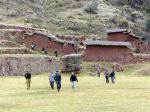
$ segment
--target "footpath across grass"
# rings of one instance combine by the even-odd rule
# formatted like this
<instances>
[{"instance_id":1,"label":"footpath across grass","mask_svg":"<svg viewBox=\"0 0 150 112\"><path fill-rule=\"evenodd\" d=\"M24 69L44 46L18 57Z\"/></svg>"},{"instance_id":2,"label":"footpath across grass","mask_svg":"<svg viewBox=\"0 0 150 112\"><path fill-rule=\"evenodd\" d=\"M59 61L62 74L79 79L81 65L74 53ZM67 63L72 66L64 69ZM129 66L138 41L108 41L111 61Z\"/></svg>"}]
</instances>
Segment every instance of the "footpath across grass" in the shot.
<instances>
[{"instance_id":1,"label":"footpath across grass","mask_svg":"<svg viewBox=\"0 0 150 112\"><path fill-rule=\"evenodd\" d=\"M150 77L141 77L126 75L120 75L118 72L117 76L117 80L116 84L105 84L103 75L101 78L85 75L78 77L79 81L77 91L73 92L70 86L69 76L62 76L62 88L59 94L56 90L51 90L49 85L48 74L42 74L37 76L33 76L31 85L31 89L27 91L26 88L25 81L24 77L0 77L0 112L150 112Z\"/></svg>"}]
</instances>

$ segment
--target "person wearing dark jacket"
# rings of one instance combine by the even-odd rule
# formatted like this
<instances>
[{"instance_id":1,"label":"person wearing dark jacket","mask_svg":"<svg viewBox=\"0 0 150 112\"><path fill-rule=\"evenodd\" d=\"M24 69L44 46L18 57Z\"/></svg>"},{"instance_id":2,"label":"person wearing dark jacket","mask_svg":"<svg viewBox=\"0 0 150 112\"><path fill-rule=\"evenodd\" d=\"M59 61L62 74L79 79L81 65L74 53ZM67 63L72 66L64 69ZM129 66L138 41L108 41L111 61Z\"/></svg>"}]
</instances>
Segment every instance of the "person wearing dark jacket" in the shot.
<instances>
[{"instance_id":1,"label":"person wearing dark jacket","mask_svg":"<svg viewBox=\"0 0 150 112\"><path fill-rule=\"evenodd\" d=\"M57 91L59 92L61 88L61 76L59 72L60 71L56 71L54 78L55 81L57 86Z\"/></svg>"},{"instance_id":2,"label":"person wearing dark jacket","mask_svg":"<svg viewBox=\"0 0 150 112\"><path fill-rule=\"evenodd\" d=\"M73 71L70 77L70 79L73 91L75 90L78 80L74 72Z\"/></svg>"},{"instance_id":3,"label":"person wearing dark jacket","mask_svg":"<svg viewBox=\"0 0 150 112\"><path fill-rule=\"evenodd\" d=\"M28 72L28 70L25 74L25 77L27 86L27 90L31 89L30 88L31 78L31 73Z\"/></svg>"},{"instance_id":4,"label":"person wearing dark jacket","mask_svg":"<svg viewBox=\"0 0 150 112\"><path fill-rule=\"evenodd\" d=\"M109 73L108 69L105 68L104 70L104 74L106 82L107 83L109 83Z\"/></svg>"},{"instance_id":5,"label":"person wearing dark jacket","mask_svg":"<svg viewBox=\"0 0 150 112\"><path fill-rule=\"evenodd\" d=\"M115 70L113 66L112 68L112 72L111 70L110 76L112 83L115 83Z\"/></svg>"}]
</instances>

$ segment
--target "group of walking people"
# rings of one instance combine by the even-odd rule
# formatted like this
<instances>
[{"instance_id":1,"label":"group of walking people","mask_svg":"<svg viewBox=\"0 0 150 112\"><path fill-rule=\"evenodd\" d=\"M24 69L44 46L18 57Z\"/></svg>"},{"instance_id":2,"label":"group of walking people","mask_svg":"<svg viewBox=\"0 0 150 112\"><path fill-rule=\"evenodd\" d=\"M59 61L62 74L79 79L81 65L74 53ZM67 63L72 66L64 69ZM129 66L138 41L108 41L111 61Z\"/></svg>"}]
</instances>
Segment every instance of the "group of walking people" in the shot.
<instances>
[{"instance_id":1,"label":"group of walking people","mask_svg":"<svg viewBox=\"0 0 150 112\"><path fill-rule=\"evenodd\" d=\"M56 73L52 72L50 73L49 78L50 85L52 90L54 90L54 85L56 81L57 91L59 92L61 88L61 76L59 72L60 71L56 71ZM73 91L77 88L76 87L78 80L76 75L73 71L70 77L70 80Z\"/></svg>"},{"instance_id":2,"label":"group of walking people","mask_svg":"<svg viewBox=\"0 0 150 112\"><path fill-rule=\"evenodd\" d=\"M51 89L54 90L55 84L56 82L57 91L59 92L61 88L61 75L59 71L53 72L55 71L51 72L50 71L49 80ZM103 68L105 79L106 83L109 83L109 78L110 78L112 83L114 84L116 79L115 74L115 69L113 65L110 73L109 70L107 68ZM78 80L76 75L73 71L70 76L70 77L71 86L73 90L74 92L77 86ZM27 90L31 89L30 88L31 78L31 73L28 72L28 70L25 74L26 82L27 86ZM97 71L98 77L102 76L101 75L102 67L99 65L98 64Z\"/></svg>"},{"instance_id":3,"label":"group of walking people","mask_svg":"<svg viewBox=\"0 0 150 112\"><path fill-rule=\"evenodd\" d=\"M51 72L49 76L49 80L51 89L54 90L54 86L56 82L57 91L59 92L61 88L61 75L59 71L55 71L57 72ZM73 90L74 91L75 91L77 84L78 80L76 74L73 72L72 71L70 78L71 86ZM31 89L30 88L31 78L31 73L28 72L28 70L25 74L26 82L27 86L27 90Z\"/></svg>"},{"instance_id":4,"label":"group of walking people","mask_svg":"<svg viewBox=\"0 0 150 112\"><path fill-rule=\"evenodd\" d=\"M110 77L112 83L114 84L116 79L115 74L115 67L113 65L111 71L109 72L110 71L106 68L102 68L99 64L97 67L97 71L98 77L100 77L102 69L103 69L104 73L104 75L106 83L107 83L111 82L109 80Z\"/></svg>"}]
</instances>

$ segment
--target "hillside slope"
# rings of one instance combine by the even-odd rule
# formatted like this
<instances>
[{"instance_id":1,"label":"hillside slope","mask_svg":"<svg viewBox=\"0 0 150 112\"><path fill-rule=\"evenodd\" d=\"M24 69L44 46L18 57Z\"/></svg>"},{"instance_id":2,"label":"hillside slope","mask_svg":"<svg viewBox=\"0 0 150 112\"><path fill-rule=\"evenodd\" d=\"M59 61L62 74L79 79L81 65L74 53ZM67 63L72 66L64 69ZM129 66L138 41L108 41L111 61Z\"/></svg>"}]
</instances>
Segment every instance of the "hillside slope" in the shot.
<instances>
[{"instance_id":1,"label":"hillside slope","mask_svg":"<svg viewBox=\"0 0 150 112\"><path fill-rule=\"evenodd\" d=\"M126 0L123 1L125 2L121 2L123 0L97 0L98 8L95 14L90 14L85 12L84 9L91 0L0 0L0 19L1 23L18 24L30 26L47 29L54 33L59 34L73 35L71 34L80 35L99 35L102 37L104 36L107 29L114 28L128 28L138 35L140 35L144 37L148 37L150 34L150 32L148 28L150 27L150 21L148 24L149 17L149 13L145 11L145 8L143 11L143 8L147 2L147 1L142 4L140 8L134 7L134 2L136 5L136 0L129 0L133 2L129 4L124 1L128 1Z\"/></svg>"}]
</instances>

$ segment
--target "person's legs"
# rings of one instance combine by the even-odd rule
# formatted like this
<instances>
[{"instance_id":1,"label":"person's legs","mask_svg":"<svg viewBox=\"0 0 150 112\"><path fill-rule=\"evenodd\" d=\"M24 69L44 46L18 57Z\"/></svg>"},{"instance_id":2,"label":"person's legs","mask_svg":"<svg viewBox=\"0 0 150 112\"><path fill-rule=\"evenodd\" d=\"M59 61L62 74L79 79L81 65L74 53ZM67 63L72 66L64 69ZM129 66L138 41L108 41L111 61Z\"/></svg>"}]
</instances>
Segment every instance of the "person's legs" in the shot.
<instances>
[{"instance_id":1,"label":"person's legs","mask_svg":"<svg viewBox=\"0 0 150 112\"><path fill-rule=\"evenodd\" d=\"M109 83L109 78L110 77L106 76L106 83Z\"/></svg>"},{"instance_id":2,"label":"person's legs","mask_svg":"<svg viewBox=\"0 0 150 112\"><path fill-rule=\"evenodd\" d=\"M26 79L27 86L27 90L31 88L30 87L31 79Z\"/></svg>"},{"instance_id":3,"label":"person's legs","mask_svg":"<svg viewBox=\"0 0 150 112\"><path fill-rule=\"evenodd\" d=\"M56 83L57 87L57 91L59 91L59 85L57 81Z\"/></svg>"},{"instance_id":4,"label":"person's legs","mask_svg":"<svg viewBox=\"0 0 150 112\"><path fill-rule=\"evenodd\" d=\"M75 90L76 86L76 81L72 81L71 83L72 85L72 89Z\"/></svg>"},{"instance_id":5,"label":"person's legs","mask_svg":"<svg viewBox=\"0 0 150 112\"><path fill-rule=\"evenodd\" d=\"M50 81L51 90L52 89L54 89L54 81Z\"/></svg>"},{"instance_id":6,"label":"person's legs","mask_svg":"<svg viewBox=\"0 0 150 112\"><path fill-rule=\"evenodd\" d=\"M113 77L111 77L111 80L114 85L115 82L115 78Z\"/></svg>"},{"instance_id":7,"label":"person's legs","mask_svg":"<svg viewBox=\"0 0 150 112\"><path fill-rule=\"evenodd\" d=\"M59 93L61 86L61 82L57 82L57 90Z\"/></svg>"},{"instance_id":8,"label":"person's legs","mask_svg":"<svg viewBox=\"0 0 150 112\"><path fill-rule=\"evenodd\" d=\"M61 82L59 82L59 92L61 88Z\"/></svg>"},{"instance_id":9,"label":"person's legs","mask_svg":"<svg viewBox=\"0 0 150 112\"><path fill-rule=\"evenodd\" d=\"M29 79L29 88L30 90L31 79Z\"/></svg>"},{"instance_id":10,"label":"person's legs","mask_svg":"<svg viewBox=\"0 0 150 112\"><path fill-rule=\"evenodd\" d=\"M100 77L100 72L98 72L98 77Z\"/></svg>"}]
</instances>

